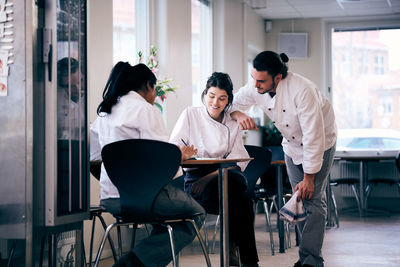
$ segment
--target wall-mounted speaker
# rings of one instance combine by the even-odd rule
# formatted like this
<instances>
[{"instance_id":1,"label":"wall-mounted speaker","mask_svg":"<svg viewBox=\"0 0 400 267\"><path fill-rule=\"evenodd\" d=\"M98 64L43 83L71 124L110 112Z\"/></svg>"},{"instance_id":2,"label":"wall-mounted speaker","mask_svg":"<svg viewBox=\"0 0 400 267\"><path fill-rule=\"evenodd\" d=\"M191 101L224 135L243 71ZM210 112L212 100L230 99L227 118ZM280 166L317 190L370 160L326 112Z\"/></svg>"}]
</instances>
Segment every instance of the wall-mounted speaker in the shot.
<instances>
[{"instance_id":1,"label":"wall-mounted speaker","mask_svg":"<svg viewBox=\"0 0 400 267\"><path fill-rule=\"evenodd\" d=\"M278 49L279 53L285 53L289 58L290 59L306 59L308 55L307 50L308 52L308 33L281 33L279 34L278 45Z\"/></svg>"}]
</instances>

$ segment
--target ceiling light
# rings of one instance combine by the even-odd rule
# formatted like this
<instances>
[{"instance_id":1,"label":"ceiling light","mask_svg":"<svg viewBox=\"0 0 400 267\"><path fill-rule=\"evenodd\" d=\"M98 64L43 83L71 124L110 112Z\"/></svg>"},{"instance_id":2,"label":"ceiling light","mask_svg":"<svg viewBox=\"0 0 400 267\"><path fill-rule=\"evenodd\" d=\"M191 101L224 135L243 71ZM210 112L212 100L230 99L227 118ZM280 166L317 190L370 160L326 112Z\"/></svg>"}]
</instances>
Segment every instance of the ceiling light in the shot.
<instances>
[{"instance_id":1,"label":"ceiling light","mask_svg":"<svg viewBox=\"0 0 400 267\"><path fill-rule=\"evenodd\" d=\"M265 9L267 6L267 0L244 0L243 2L249 6L250 8L255 9Z\"/></svg>"}]
</instances>

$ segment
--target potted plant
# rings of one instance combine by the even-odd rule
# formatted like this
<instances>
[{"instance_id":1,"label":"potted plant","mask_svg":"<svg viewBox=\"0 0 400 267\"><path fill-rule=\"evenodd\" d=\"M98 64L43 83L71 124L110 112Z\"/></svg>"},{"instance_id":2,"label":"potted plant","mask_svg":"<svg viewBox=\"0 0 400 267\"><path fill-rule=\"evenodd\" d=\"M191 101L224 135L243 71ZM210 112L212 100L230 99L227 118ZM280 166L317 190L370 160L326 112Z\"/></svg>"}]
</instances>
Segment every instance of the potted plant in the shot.
<instances>
[{"instance_id":1,"label":"potted plant","mask_svg":"<svg viewBox=\"0 0 400 267\"><path fill-rule=\"evenodd\" d=\"M263 128L263 146L269 146L267 147L276 146L281 146L281 143L283 138L280 132L275 126L272 121L269 121Z\"/></svg>"}]
</instances>

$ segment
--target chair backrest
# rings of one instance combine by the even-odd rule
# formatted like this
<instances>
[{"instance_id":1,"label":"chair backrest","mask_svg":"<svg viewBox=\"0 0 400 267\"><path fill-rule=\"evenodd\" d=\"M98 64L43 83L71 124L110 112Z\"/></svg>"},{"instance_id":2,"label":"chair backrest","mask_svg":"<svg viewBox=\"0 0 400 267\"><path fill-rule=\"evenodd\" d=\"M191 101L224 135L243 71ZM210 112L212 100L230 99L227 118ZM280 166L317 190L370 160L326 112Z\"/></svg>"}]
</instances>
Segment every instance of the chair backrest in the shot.
<instances>
[{"instance_id":1,"label":"chair backrest","mask_svg":"<svg viewBox=\"0 0 400 267\"><path fill-rule=\"evenodd\" d=\"M101 168L101 161L93 161L95 162L90 162L90 172L93 176L95 179L99 181L100 180Z\"/></svg>"},{"instance_id":2,"label":"chair backrest","mask_svg":"<svg viewBox=\"0 0 400 267\"><path fill-rule=\"evenodd\" d=\"M248 183L248 192L251 197L253 197L256 183L259 177L262 176L269 167L271 162L272 152L267 148L261 147L248 145L244 145L250 157L254 158L248 165L245 170L244 173L247 179Z\"/></svg>"},{"instance_id":3,"label":"chair backrest","mask_svg":"<svg viewBox=\"0 0 400 267\"><path fill-rule=\"evenodd\" d=\"M268 146L270 147L266 147L272 152L272 156L271 161L280 161L285 159L284 156L283 147L281 146Z\"/></svg>"},{"instance_id":4,"label":"chair backrest","mask_svg":"<svg viewBox=\"0 0 400 267\"><path fill-rule=\"evenodd\" d=\"M122 219L126 221L145 222L157 220L152 210L154 200L162 188L169 183L178 170L181 159L181 152L177 146L169 143L159 141L143 139L129 139L108 144L102 148L102 157L105 169L112 182L117 188L120 194L121 212Z\"/></svg>"}]
</instances>

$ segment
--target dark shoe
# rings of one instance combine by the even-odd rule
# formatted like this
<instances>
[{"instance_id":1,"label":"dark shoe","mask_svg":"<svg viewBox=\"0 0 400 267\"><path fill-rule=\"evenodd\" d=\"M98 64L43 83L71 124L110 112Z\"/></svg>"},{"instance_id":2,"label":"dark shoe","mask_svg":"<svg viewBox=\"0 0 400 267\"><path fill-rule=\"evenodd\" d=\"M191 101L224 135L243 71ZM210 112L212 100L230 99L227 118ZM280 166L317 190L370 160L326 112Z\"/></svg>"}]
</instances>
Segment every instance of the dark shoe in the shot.
<instances>
[{"instance_id":1,"label":"dark shoe","mask_svg":"<svg viewBox=\"0 0 400 267\"><path fill-rule=\"evenodd\" d=\"M145 266L133 252L130 252L120 258L113 266L114 267L145 267Z\"/></svg>"},{"instance_id":2,"label":"dark shoe","mask_svg":"<svg viewBox=\"0 0 400 267\"><path fill-rule=\"evenodd\" d=\"M238 254L237 256L238 251L237 247L234 243L230 243L229 250L229 266L240 266L239 259Z\"/></svg>"},{"instance_id":3,"label":"dark shoe","mask_svg":"<svg viewBox=\"0 0 400 267\"><path fill-rule=\"evenodd\" d=\"M293 267L301 267L304 265L302 265L300 260L298 260L294 265Z\"/></svg>"}]
</instances>

